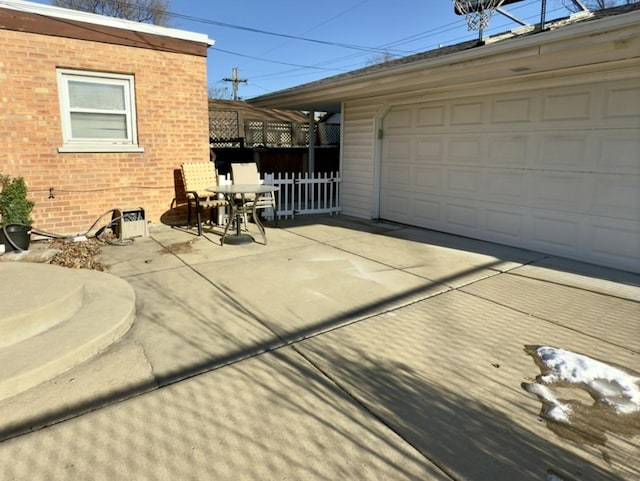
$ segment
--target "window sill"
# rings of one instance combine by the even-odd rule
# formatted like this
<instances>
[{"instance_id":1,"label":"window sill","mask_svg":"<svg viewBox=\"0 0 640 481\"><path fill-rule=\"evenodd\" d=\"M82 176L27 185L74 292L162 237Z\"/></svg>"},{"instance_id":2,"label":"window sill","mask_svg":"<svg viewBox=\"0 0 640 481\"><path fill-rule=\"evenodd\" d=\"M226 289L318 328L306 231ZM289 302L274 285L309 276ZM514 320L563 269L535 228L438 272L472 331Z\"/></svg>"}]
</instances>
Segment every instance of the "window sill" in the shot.
<instances>
[{"instance_id":1,"label":"window sill","mask_svg":"<svg viewBox=\"0 0 640 481\"><path fill-rule=\"evenodd\" d=\"M128 152L136 153L140 153L144 152L144 148L137 145L129 145L107 144L102 145L98 144L87 144L85 145L64 145L58 148L58 153L130 153Z\"/></svg>"}]
</instances>

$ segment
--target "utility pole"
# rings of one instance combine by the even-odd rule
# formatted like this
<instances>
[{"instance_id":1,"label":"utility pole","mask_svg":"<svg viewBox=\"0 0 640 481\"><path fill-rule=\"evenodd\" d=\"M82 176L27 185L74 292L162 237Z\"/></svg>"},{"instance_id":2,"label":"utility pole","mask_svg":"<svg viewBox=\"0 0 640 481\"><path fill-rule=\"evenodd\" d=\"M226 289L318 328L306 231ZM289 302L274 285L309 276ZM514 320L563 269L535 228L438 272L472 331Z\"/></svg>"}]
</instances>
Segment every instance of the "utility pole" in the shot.
<instances>
[{"instance_id":1,"label":"utility pole","mask_svg":"<svg viewBox=\"0 0 640 481\"><path fill-rule=\"evenodd\" d=\"M225 78L221 80L225 81L230 82L232 83L233 95L233 100L238 100L238 94L237 96L238 88L238 84L241 83L247 83L248 79L239 79L238 76L238 69L239 68L235 67L232 70L232 77L230 78Z\"/></svg>"}]
</instances>

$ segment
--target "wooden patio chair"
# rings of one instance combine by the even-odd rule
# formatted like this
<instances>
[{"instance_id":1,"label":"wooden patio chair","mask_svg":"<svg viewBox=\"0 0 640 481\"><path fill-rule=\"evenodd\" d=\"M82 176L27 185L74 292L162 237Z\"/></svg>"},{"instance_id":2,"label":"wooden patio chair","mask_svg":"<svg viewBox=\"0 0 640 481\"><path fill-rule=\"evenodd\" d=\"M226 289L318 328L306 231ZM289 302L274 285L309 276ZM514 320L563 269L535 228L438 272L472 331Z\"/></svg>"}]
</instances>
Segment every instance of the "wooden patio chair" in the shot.
<instances>
[{"instance_id":1,"label":"wooden patio chair","mask_svg":"<svg viewBox=\"0 0 640 481\"><path fill-rule=\"evenodd\" d=\"M234 184L261 184L260 175L256 163L250 162L248 163L231 163L232 180ZM255 207L257 209L264 209L271 208L273 211L273 215L276 227L278 224L278 218L275 197L273 193L270 193L260 196ZM256 194L245 195L245 212L251 212L254 207Z\"/></svg>"},{"instance_id":2,"label":"wooden patio chair","mask_svg":"<svg viewBox=\"0 0 640 481\"><path fill-rule=\"evenodd\" d=\"M189 227L191 224L191 217L192 205L195 207L196 219L198 231L198 235L202 236L202 212L205 208L210 210L209 220L212 219L211 211L228 205L227 201L218 198L218 195L207 191L207 188L218 185L218 176L214 164L209 161L204 162L182 163L181 168L185 191L187 198L188 220L187 220Z\"/></svg>"}]
</instances>

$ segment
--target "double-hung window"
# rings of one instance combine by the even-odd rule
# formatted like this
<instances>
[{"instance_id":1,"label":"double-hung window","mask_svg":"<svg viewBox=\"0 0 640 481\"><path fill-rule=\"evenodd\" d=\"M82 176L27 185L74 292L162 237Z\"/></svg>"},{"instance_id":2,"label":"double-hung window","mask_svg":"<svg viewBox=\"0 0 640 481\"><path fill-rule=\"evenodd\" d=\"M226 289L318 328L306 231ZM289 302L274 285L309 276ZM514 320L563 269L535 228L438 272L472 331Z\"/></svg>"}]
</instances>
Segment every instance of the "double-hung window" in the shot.
<instances>
[{"instance_id":1,"label":"double-hung window","mask_svg":"<svg viewBox=\"0 0 640 481\"><path fill-rule=\"evenodd\" d=\"M128 75L64 69L58 69L57 74L63 137L63 144L58 150L62 152L101 152L142 151L138 144L136 126L134 75Z\"/></svg>"}]
</instances>

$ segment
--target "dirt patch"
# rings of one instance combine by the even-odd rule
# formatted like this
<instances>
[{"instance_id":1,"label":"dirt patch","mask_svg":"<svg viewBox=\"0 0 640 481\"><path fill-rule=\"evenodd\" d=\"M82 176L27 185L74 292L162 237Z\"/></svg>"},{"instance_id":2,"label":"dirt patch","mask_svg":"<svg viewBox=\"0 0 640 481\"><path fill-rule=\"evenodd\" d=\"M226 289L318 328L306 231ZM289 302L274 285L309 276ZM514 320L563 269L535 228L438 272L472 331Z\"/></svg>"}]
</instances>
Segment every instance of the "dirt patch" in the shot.
<instances>
[{"instance_id":1,"label":"dirt patch","mask_svg":"<svg viewBox=\"0 0 640 481\"><path fill-rule=\"evenodd\" d=\"M171 244L163 248L161 252L169 254L181 254L190 253L193 251L192 242L194 241L188 241L184 242Z\"/></svg>"}]
</instances>

